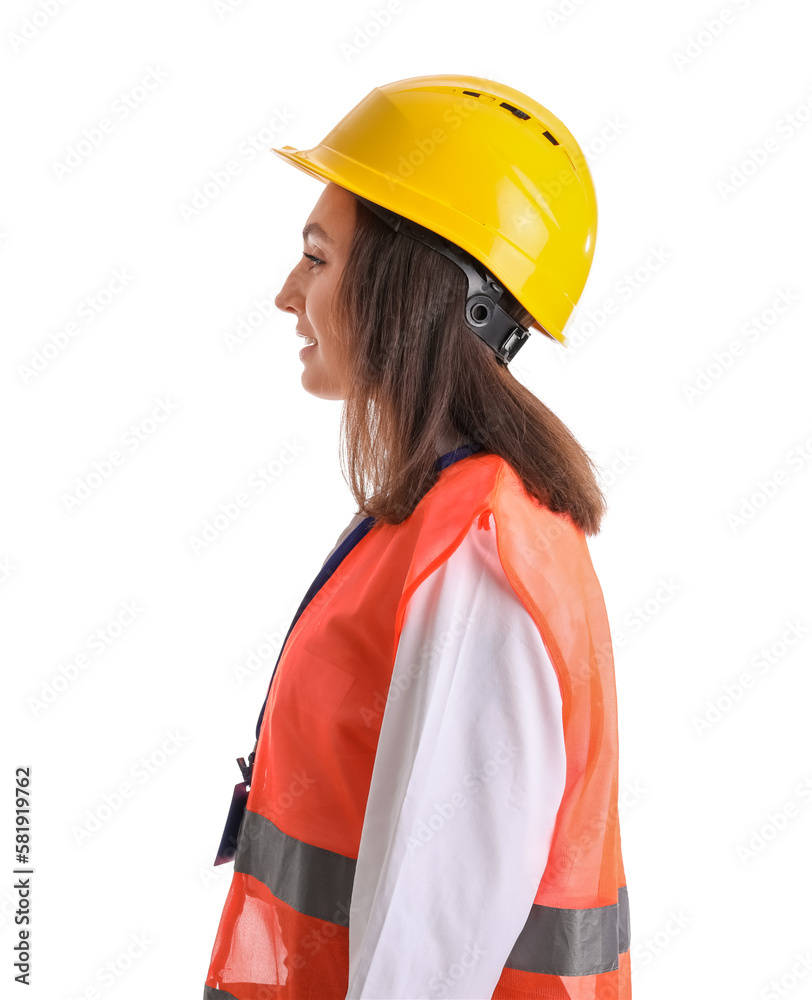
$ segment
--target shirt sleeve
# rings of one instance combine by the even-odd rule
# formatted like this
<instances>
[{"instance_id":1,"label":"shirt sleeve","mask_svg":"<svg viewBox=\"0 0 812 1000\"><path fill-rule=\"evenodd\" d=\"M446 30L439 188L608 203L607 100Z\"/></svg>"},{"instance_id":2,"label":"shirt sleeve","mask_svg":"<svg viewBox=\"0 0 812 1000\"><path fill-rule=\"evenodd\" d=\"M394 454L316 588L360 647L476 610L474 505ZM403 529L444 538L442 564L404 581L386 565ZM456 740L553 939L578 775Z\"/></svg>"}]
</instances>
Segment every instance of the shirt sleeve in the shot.
<instances>
[{"instance_id":1,"label":"shirt sleeve","mask_svg":"<svg viewBox=\"0 0 812 1000\"><path fill-rule=\"evenodd\" d=\"M565 787L566 763L560 686L537 625L510 585L499 560L492 516L487 529L474 525L451 556L417 587L407 607L383 719L359 848L349 919L349 982L346 1000L491 997L504 965L528 917L546 864L556 816Z\"/></svg>"}]
</instances>

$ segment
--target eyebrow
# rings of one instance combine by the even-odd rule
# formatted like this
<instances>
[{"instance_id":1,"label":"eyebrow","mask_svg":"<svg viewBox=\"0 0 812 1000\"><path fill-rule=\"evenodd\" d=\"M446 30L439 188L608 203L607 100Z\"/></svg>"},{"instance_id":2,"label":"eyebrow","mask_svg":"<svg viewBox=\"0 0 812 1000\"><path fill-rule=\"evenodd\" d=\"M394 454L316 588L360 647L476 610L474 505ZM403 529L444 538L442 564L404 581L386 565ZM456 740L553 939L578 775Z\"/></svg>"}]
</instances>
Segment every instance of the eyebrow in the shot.
<instances>
[{"instance_id":1,"label":"eyebrow","mask_svg":"<svg viewBox=\"0 0 812 1000\"><path fill-rule=\"evenodd\" d=\"M306 224L302 231L302 236L303 240L307 240L311 233L319 237L330 246L334 246L335 242L318 222Z\"/></svg>"}]
</instances>

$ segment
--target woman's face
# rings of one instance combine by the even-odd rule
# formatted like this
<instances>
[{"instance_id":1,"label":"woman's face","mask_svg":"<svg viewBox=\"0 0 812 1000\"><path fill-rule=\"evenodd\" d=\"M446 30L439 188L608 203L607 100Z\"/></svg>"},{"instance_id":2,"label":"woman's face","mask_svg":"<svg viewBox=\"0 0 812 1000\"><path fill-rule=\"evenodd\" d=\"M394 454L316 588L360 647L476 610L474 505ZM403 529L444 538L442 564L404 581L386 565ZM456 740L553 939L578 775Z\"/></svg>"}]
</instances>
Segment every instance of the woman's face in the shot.
<instances>
[{"instance_id":1,"label":"woman's face","mask_svg":"<svg viewBox=\"0 0 812 1000\"><path fill-rule=\"evenodd\" d=\"M339 284L355 227L355 199L349 191L333 183L327 183L308 218L303 231L304 251L300 261L293 268L275 299L276 306L283 311L293 313L297 316L296 332L304 337L314 338L317 344L306 348L303 357L302 384L305 390L320 398L337 400L345 398L344 381L348 367L346 350L335 333L332 321L332 301Z\"/></svg>"}]
</instances>

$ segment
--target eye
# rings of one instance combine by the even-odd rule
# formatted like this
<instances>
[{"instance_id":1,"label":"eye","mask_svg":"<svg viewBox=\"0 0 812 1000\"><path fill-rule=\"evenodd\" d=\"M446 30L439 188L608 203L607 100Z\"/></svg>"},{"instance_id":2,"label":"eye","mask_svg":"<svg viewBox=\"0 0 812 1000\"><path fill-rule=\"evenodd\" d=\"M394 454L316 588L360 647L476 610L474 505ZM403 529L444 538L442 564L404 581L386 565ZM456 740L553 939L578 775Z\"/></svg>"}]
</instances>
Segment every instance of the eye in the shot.
<instances>
[{"instance_id":1,"label":"eye","mask_svg":"<svg viewBox=\"0 0 812 1000\"><path fill-rule=\"evenodd\" d=\"M307 270L311 270L319 265L325 263L324 261L313 255L303 252L303 256L309 260L313 261L312 266Z\"/></svg>"}]
</instances>

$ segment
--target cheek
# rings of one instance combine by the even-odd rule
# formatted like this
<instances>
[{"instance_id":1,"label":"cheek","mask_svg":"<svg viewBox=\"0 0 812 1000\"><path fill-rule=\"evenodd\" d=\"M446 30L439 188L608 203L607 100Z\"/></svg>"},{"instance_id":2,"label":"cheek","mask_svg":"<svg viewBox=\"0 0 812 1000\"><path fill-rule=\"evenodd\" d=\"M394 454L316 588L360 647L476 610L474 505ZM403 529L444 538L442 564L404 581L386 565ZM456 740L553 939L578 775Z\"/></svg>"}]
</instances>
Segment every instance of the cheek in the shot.
<instances>
[{"instance_id":1,"label":"cheek","mask_svg":"<svg viewBox=\"0 0 812 1000\"><path fill-rule=\"evenodd\" d=\"M330 323L330 304L333 297L333 284L323 280L311 289L307 297L306 310L308 320L317 338L321 340L322 336L329 336L331 332Z\"/></svg>"}]
</instances>

